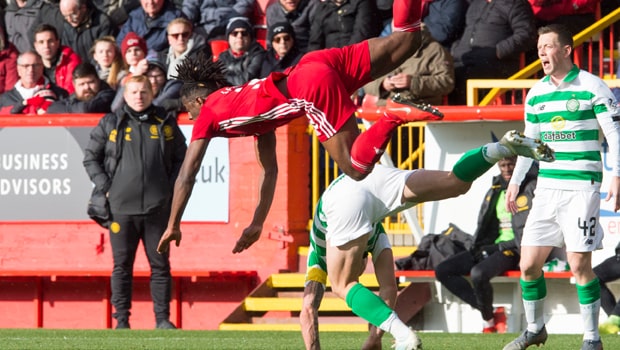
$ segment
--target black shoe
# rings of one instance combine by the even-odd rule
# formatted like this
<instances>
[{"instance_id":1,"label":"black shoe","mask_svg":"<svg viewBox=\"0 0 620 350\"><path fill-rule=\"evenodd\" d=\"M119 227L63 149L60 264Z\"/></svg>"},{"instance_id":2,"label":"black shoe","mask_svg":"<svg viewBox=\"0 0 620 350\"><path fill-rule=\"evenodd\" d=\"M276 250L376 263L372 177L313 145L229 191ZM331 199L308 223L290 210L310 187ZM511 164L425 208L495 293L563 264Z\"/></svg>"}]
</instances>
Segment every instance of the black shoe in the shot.
<instances>
[{"instance_id":1,"label":"black shoe","mask_svg":"<svg viewBox=\"0 0 620 350\"><path fill-rule=\"evenodd\" d=\"M161 320L156 322L156 329L177 329L177 327L168 320L167 319L165 320Z\"/></svg>"},{"instance_id":2,"label":"black shoe","mask_svg":"<svg viewBox=\"0 0 620 350\"><path fill-rule=\"evenodd\" d=\"M129 323L127 319L119 319L118 321L117 319L117 324L115 328L116 329L130 329L130 327Z\"/></svg>"}]
</instances>

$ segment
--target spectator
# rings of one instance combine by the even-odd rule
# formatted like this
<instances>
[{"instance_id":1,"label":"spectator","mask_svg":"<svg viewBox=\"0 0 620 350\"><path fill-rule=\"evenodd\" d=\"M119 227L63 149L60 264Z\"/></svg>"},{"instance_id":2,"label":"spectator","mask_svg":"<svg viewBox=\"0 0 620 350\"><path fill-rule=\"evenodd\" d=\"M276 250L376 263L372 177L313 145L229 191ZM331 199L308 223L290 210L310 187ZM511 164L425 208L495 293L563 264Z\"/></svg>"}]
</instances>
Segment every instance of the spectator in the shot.
<instances>
[{"instance_id":1,"label":"spectator","mask_svg":"<svg viewBox=\"0 0 620 350\"><path fill-rule=\"evenodd\" d=\"M91 133L89 142L85 150L84 166L95 186L89 207L89 216L102 215L106 218L95 220L109 229L114 265L111 281L111 302L115 309L116 329L130 328L129 320L132 301L132 286L134 262L139 242L143 242L151 270L150 290L154 306L156 329L172 329L176 328L170 321L171 279L169 253L160 254L155 250L165 228L170 209L173 185L184 157L186 149L185 139L177 124L176 119L160 108L152 105L153 98L151 85L146 76L133 76L126 83L124 96L126 104L116 112L106 114Z\"/></svg>"},{"instance_id":2,"label":"spectator","mask_svg":"<svg viewBox=\"0 0 620 350\"><path fill-rule=\"evenodd\" d=\"M77 66L73 72L73 84L75 88L75 92L65 99L54 102L49 106L47 112L51 114L56 113L109 113L111 110L111 104L115 94L114 90L106 83L99 78L96 68L90 62L83 62Z\"/></svg>"},{"instance_id":3,"label":"spectator","mask_svg":"<svg viewBox=\"0 0 620 350\"><path fill-rule=\"evenodd\" d=\"M62 27L61 42L64 45L69 47L80 56L82 60L88 60L90 51L96 39L109 35L116 35L117 29L112 24L108 16L92 5L89 9L87 6L89 0L60 0L59 5L59 11L64 19Z\"/></svg>"},{"instance_id":4,"label":"spectator","mask_svg":"<svg viewBox=\"0 0 620 350\"><path fill-rule=\"evenodd\" d=\"M231 85L241 85L260 76L264 54L264 49L255 39L251 23L244 17L232 18L226 28L226 36L228 39L229 49L221 53L218 58L218 62L220 62L224 65L226 78Z\"/></svg>"},{"instance_id":5,"label":"spectator","mask_svg":"<svg viewBox=\"0 0 620 350\"><path fill-rule=\"evenodd\" d=\"M519 245L525 223L534 195L536 184L537 167L533 167L528 175L521 185L518 203L519 212L513 215L505 209L505 193L516 163L516 155L502 159L497 163L501 173L493 178L491 187L484 198L478 218L478 226L473 236L473 244L471 249L456 254L441 262L435 269L436 277L448 290L475 309L479 310L482 316L483 322L482 333L496 333L493 303L493 290L490 279L507 271L518 269L519 257ZM471 282L464 277L471 275Z\"/></svg>"},{"instance_id":6,"label":"spectator","mask_svg":"<svg viewBox=\"0 0 620 350\"><path fill-rule=\"evenodd\" d=\"M122 80L127 74L128 71L121 52L116 44L114 37L110 36L105 36L95 40L92 50L91 51L91 56L97 70L99 78L105 81L112 89L116 90Z\"/></svg>"},{"instance_id":7,"label":"spectator","mask_svg":"<svg viewBox=\"0 0 620 350\"><path fill-rule=\"evenodd\" d=\"M166 67L164 63L154 57L147 58L148 66L147 72L145 73L151 83L152 90L154 98L153 105L161 107L167 112L172 113L175 115L178 111L184 109L180 100L180 90L183 84L181 81L173 79L170 80L166 78ZM124 102L123 96L124 92L124 87L120 87L112 104L112 111L114 111L121 107Z\"/></svg>"},{"instance_id":8,"label":"spectator","mask_svg":"<svg viewBox=\"0 0 620 350\"><path fill-rule=\"evenodd\" d=\"M55 27L48 24L42 24L35 28L34 37L34 47L37 53L41 56L45 68L44 73L47 78L53 83L64 89L71 95L74 91L72 76L73 70L83 60L70 48L61 44Z\"/></svg>"},{"instance_id":9,"label":"spectator","mask_svg":"<svg viewBox=\"0 0 620 350\"><path fill-rule=\"evenodd\" d=\"M120 46L128 33L134 32L145 40L148 48L158 53L168 49L168 42L166 38L166 28L169 22L178 17L182 16L181 11L177 9L170 0L140 0L141 7L134 9L129 15L129 19L123 24L117 37L117 44Z\"/></svg>"},{"instance_id":10,"label":"spectator","mask_svg":"<svg viewBox=\"0 0 620 350\"><path fill-rule=\"evenodd\" d=\"M0 95L1 94L11 89L19 79L17 71L17 58L19 54L17 49L8 39L4 24L4 17L0 16ZM0 9L0 15L3 14Z\"/></svg>"},{"instance_id":11,"label":"spectator","mask_svg":"<svg viewBox=\"0 0 620 350\"><path fill-rule=\"evenodd\" d=\"M44 114L53 101L67 97L68 93L63 89L50 82L43 74L44 68L42 59L36 52L28 51L19 55L17 61L17 68L19 79L13 88L0 96L0 114Z\"/></svg>"},{"instance_id":12,"label":"spectator","mask_svg":"<svg viewBox=\"0 0 620 350\"><path fill-rule=\"evenodd\" d=\"M232 18L241 17L250 18L253 13L256 0L183 0L182 13L188 18L193 25L196 32L202 34L209 40L214 39L218 39L224 36L226 26Z\"/></svg>"},{"instance_id":13,"label":"spectator","mask_svg":"<svg viewBox=\"0 0 620 350\"><path fill-rule=\"evenodd\" d=\"M309 51L327 48L342 47L356 43L379 35L380 25L376 16L376 10L374 0L327 0L319 3L312 18L308 48Z\"/></svg>"},{"instance_id":14,"label":"spectator","mask_svg":"<svg viewBox=\"0 0 620 350\"><path fill-rule=\"evenodd\" d=\"M528 0L535 17L535 24L536 28L555 23L564 25L570 32L574 36L592 24L596 22L595 13L600 0Z\"/></svg>"},{"instance_id":15,"label":"spectator","mask_svg":"<svg viewBox=\"0 0 620 350\"><path fill-rule=\"evenodd\" d=\"M140 7L140 0L93 0L93 5L108 16L112 22L112 24L115 28L119 28L126 22L128 18L128 14L133 10Z\"/></svg>"},{"instance_id":16,"label":"spectator","mask_svg":"<svg viewBox=\"0 0 620 350\"><path fill-rule=\"evenodd\" d=\"M300 51L307 52L312 18L320 0L279 0L269 5L266 10L266 20L268 28L273 27L276 23L289 22L293 27L295 31L295 36L296 44Z\"/></svg>"},{"instance_id":17,"label":"spectator","mask_svg":"<svg viewBox=\"0 0 620 350\"><path fill-rule=\"evenodd\" d=\"M177 73L177 66L186 58L201 52L208 56L212 55L211 48L205 37L201 34L194 32L192 23L184 17L173 19L167 26L167 39L170 46L169 49L159 54L159 60L167 66L166 74L168 79L173 79Z\"/></svg>"},{"instance_id":18,"label":"spectator","mask_svg":"<svg viewBox=\"0 0 620 350\"><path fill-rule=\"evenodd\" d=\"M617 302L614 295L607 284L620 278L620 241L615 249L615 255L606 259L593 269L594 272L598 278L601 289L601 306L607 315L608 316L607 320L599 325L599 332L602 334L616 334L620 333L620 298Z\"/></svg>"},{"instance_id":19,"label":"spectator","mask_svg":"<svg viewBox=\"0 0 620 350\"><path fill-rule=\"evenodd\" d=\"M443 97L449 94L454 87L454 67L452 58L448 51L435 41L426 30L422 30L421 45L415 53L396 70L367 84L364 88L365 93L378 97L377 105L384 106L387 98L391 98L398 93L403 97L417 103L428 103L436 105L443 104Z\"/></svg>"},{"instance_id":20,"label":"spectator","mask_svg":"<svg viewBox=\"0 0 620 350\"><path fill-rule=\"evenodd\" d=\"M379 36L383 37L389 35L392 29L391 21L392 23L392 10L393 0L376 0L377 13L380 24L380 32Z\"/></svg>"},{"instance_id":21,"label":"spectator","mask_svg":"<svg viewBox=\"0 0 620 350\"><path fill-rule=\"evenodd\" d=\"M148 63L146 59L147 53L147 45L144 39L137 35L136 33L130 32L125 37L121 45L121 52L126 64L128 67L128 73L122 80L120 85L123 86L129 77L135 75L144 75L148 69Z\"/></svg>"},{"instance_id":22,"label":"spectator","mask_svg":"<svg viewBox=\"0 0 620 350\"><path fill-rule=\"evenodd\" d=\"M43 0L10 0L7 6L5 15L6 27L9 39L16 47L20 53L32 50L33 46L32 37L32 32L36 25L44 22L49 23L62 23L62 18L59 12L55 9L53 5ZM56 18L52 15L56 11ZM41 20L45 17L45 21Z\"/></svg>"},{"instance_id":23,"label":"spectator","mask_svg":"<svg viewBox=\"0 0 620 350\"><path fill-rule=\"evenodd\" d=\"M519 71L519 54L527 51L534 45L536 38L533 13L531 8L525 0L472 0L466 13L466 25L462 37L454 43L451 52L455 61L455 88L449 99L450 104L461 105L466 104L466 80L472 78L505 78Z\"/></svg>"},{"instance_id":24,"label":"spectator","mask_svg":"<svg viewBox=\"0 0 620 350\"><path fill-rule=\"evenodd\" d=\"M423 0L427 6L428 14L423 18L423 22L434 39L449 50L452 44L460 38L463 32L465 25L465 16L468 5L468 0L433 0L431 1Z\"/></svg>"},{"instance_id":25,"label":"spectator","mask_svg":"<svg viewBox=\"0 0 620 350\"><path fill-rule=\"evenodd\" d=\"M269 27L268 36L270 44L265 56L262 65L260 77L265 77L272 72L281 72L285 69L295 64L299 61L303 54L297 47L296 35L292 26L287 22L281 22Z\"/></svg>"}]
</instances>

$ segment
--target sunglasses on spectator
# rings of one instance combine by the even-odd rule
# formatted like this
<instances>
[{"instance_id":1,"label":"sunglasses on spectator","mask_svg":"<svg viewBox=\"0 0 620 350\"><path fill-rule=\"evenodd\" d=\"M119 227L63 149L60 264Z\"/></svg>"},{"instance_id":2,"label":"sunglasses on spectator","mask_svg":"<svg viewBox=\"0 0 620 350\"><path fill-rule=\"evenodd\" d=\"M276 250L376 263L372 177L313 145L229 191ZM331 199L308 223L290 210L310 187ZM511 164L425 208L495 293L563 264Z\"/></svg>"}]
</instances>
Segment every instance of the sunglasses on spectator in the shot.
<instances>
[{"instance_id":1,"label":"sunglasses on spectator","mask_svg":"<svg viewBox=\"0 0 620 350\"><path fill-rule=\"evenodd\" d=\"M276 43L284 42L288 42L292 39L290 35L283 35L285 36L275 37L274 37L272 41Z\"/></svg>"},{"instance_id":2,"label":"sunglasses on spectator","mask_svg":"<svg viewBox=\"0 0 620 350\"><path fill-rule=\"evenodd\" d=\"M188 39L191 33L189 32L182 32L180 33L169 33L168 35L176 39L177 40L179 40L181 36L184 39Z\"/></svg>"},{"instance_id":3,"label":"sunglasses on spectator","mask_svg":"<svg viewBox=\"0 0 620 350\"><path fill-rule=\"evenodd\" d=\"M232 36L237 37L239 34L244 37L250 36L248 32L244 30L239 30L241 31L233 31L229 34Z\"/></svg>"}]
</instances>

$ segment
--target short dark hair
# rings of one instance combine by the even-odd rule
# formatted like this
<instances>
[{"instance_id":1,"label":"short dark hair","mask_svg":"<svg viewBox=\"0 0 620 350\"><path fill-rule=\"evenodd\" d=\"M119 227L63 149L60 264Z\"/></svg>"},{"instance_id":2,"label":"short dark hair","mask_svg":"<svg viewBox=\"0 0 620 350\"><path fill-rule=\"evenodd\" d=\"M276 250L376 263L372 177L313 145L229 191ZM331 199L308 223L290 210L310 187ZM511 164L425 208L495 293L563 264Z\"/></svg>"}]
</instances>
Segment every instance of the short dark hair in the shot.
<instances>
[{"instance_id":1,"label":"short dark hair","mask_svg":"<svg viewBox=\"0 0 620 350\"><path fill-rule=\"evenodd\" d=\"M59 39L58 32L56 28L52 25L47 23L43 23L34 28L33 40L35 38L37 34L44 32L52 32L57 40Z\"/></svg>"},{"instance_id":2,"label":"short dark hair","mask_svg":"<svg viewBox=\"0 0 620 350\"><path fill-rule=\"evenodd\" d=\"M546 26L543 26L538 29L538 34L539 36L544 34L553 33L557 34L559 43L563 46L568 45L572 48L574 48L574 43L573 38L571 33L566 26L558 23L554 23Z\"/></svg>"},{"instance_id":3,"label":"short dark hair","mask_svg":"<svg viewBox=\"0 0 620 350\"><path fill-rule=\"evenodd\" d=\"M76 66L72 74L72 78L75 82L76 79L87 77L90 76L94 76L97 78L99 78L96 68L89 62L82 62Z\"/></svg>"}]
</instances>

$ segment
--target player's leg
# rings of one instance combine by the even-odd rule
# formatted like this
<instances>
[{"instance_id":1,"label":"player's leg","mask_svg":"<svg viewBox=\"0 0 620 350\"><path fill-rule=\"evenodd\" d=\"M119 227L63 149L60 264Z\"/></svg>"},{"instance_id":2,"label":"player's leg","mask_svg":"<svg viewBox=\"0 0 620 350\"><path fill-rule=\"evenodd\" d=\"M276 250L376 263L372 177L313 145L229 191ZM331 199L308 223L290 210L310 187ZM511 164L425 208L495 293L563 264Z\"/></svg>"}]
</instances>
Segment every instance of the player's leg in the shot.
<instances>
[{"instance_id":1,"label":"player's leg","mask_svg":"<svg viewBox=\"0 0 620 350\"><path fill-rule=\"evenodd\" d=\"M553 248L550 246L522 246L520 262L521 276L520 283L522 291L522 297L527 327L520 336L505 346L502 350L521 350L531 345L535 345L544 344L547 339L547 332L544 323L544 303L547 293L542 267L547 257Z\"/></svg>"},{"instance_id":2,"label":"player's leg","mask_svg":"<svg viewBox=\"0 0 620 350\"><path fill-rule=\"evenodd\" d=\"M395 0L393 4L393 31L388 37L373 38L368 41L370 54L371 68L371 75L373 79L379 78L397 68L406 60L413 55L420 45L421 41L420 30L422 14L422 5L420 0Z\"/></svg>"},{"instance_id":3,"label":"player's leg","mask_svg":"<svg viewBox=\"0 0 620 350\"><path fill-rule=\"evenodd\" d=\"M377 234L371 254L375 273L379 286L379 296L389 307L393 309L395 304L398 290L394 270L394 259L392 250L388 239L381 225ZM369 329L369 335L361 349L368 350L381 349L381 341L384 331L373 325Z\"/></svg>"},{"instance_id":4,"label":"player's leg","mask_svg":"<svg viewBox=\"0 0 620 350\"><path fill-rule=\"evenodd\" d=\"M601 292L601 305L608 317L605 322L599 325L599 332L602 334L616 334L620 332L620 301L617 301L613 293L610 289L607 284L620 278L620 257L617 253L615 256L608 258L593 269L599 280Z\"/></svg>"},{"instance_id":5,"label":"player's leg","mask_svg":"<svg viewBox=\"0 0 620 350\"><path fill-rule=\"evenodd\" d=\"M310 280L305 284L301 310L299 318L300 322L302 335L306 349L309 350L320 350L319 326L318 315L318 310L324 294L325 285L318 282Z\"/></svg>"},{"instance_id":6,"label":"player's leg","mask_svg":"<svg viewBox=\"0 0 620 350\"><path fill-rule=\"evenodd\" d=\"M365 249L367 245L368 235L364 235L335 248L327 243L327 263L328 273L332 286L332 291L345 301L355 314L383 330L392 334L396 340L397 349L405 344L411 344L410 349L418 349L420 345L419 339L396 315L394 311L378 296L358 282L358 267L362 262Z\"/></svg>"}]
</instances>

